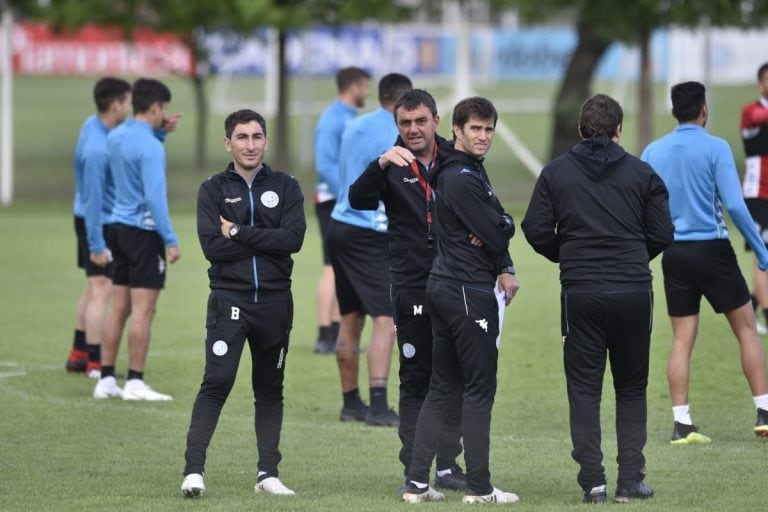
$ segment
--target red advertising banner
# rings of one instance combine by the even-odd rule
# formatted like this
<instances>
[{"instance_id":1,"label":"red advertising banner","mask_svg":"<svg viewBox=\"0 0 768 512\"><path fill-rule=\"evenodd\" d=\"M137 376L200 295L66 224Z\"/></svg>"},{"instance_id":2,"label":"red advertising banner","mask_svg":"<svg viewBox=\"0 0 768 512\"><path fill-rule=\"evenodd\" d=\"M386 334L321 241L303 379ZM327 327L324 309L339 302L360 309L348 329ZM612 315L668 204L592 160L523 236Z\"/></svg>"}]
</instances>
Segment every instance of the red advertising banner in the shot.
<instances>
[{"instance_id":1,"label":"red advertising banner","mask_svg":"<svg viewBox=\"0 0 768 512\"><path fill-rule=\"evenodd\" d=\"M13 34L13 65L15 73L33 75L94 75L117 74L148 75L179 74L189 76L194 72L194 60L190 49L175 34L155 32L137 27L131 40L126 40L121 28L86 25L77 31L69 33L54 33L46 23L19 22L15 24Z\"/></svg>"}]
</instances>

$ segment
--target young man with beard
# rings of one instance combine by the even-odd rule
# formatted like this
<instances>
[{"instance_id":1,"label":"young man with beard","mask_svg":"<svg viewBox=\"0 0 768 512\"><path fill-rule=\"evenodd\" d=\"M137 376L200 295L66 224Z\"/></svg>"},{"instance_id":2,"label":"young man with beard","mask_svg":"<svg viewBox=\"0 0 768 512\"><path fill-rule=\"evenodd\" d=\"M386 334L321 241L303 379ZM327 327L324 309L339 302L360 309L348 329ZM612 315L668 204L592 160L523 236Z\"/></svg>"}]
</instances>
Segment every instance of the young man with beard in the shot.
<instances>
[{"instance_id":1,"label":"young man with beard","mask_svg":"<svg viewBox=\"0 0 768 512\"><path fill-rule=\"evenodd\" d=\"M427 91L416 89L404 93L394 106L393 113L399 134L396 144L370 163L364 172L350 187L349 198L352 207L359 210L376 210L383 200L389 219L387 234L389 250L391 287L390 293L400 356L399 436L401 441L400 459L408 475L415 430L418 415L427 392L432 371L432 323L428 312L424 310L426 285L434 257L436 244L433 226L433 206L432 189L428 182L428 173L451 153L451 145L436 134L439 122L435 101ZM460 436L461 401L457 400L448 415L437 447L436 487L463 491L467 480L455 459L461 452Z\"/></svg>"},{"instance_id":2,"label":"young man with beard","mask_svg":"<svg viewBox=\"0 0 768 512\"><path fill-rule=\"evenodd\" d=\"M519 287L508 253L508 243L514 232L513 219L506 214L493 191L482 162L491 144L498 115L491 102L483 98L473 97L460 101L453 110L454 150L430 176L430 185L434 191L434 222L437 229L437 251L426 289L426 309L433 323L433 364L430 385L418 418L411 460L402 499L412 503L442 500L445 496L429 486L429 471L449 412L457 401L463 400L461 420L467 470L467 487L463 501L467 503L509 503L518 501L518 495L497 489L490 482L489 457L491 411L495 394L499 331L497 289L505 294L507 306ZM501 269L500 262L509 263Z\"/></svg>"},{"instance_id":3,"label":"young man with beard","mask_svg":"<svg viewBox=\"0 0 768 512\"><path fill-rule=\"evenodd\" d=\"M317 288L317 309L319 329L318 336L314 351L321 354L334 353L338 334L340 317L335 290L335 280L333 270L329 257L326 239L331 213L336 203L336 197L339 193L340 171L340 151L342 136L347 123L353 119L358 109L363 108L370 89L370 73L358 67L351 66L340 69L336 75L338 97L329 107L325 109L318 120L315 131L315 147L314 151L317 176L314 199L316 215L319 223L323 254L323 272Z\"/></svg>"},{"instance_id":4,"label":"young man with beard","mask_svg":"<svg viewBox=\"0 0 768 512\"><path fill-rule=\"evenodd\" d=\"M293 303L291 289L292 255L301 249L306 229L301 189L294 178L282 172L276 172L263 162L267 146L266 122L261 115L251 110L240 110L229 115L225 121L225 146L233 161L225 171L210 178L200 186L198 198L197 227L202 249L211 266L208 272L211 291L208 301L205 348L206 363L204 377L194 405L187 438L186 463L181 491L185 497L196 497L206 491L203 478L206 452L224 404L234 384L241 356L247 339L252 362L251 378L255 409L255 428L258 453L258 471L255 492L279 495L295 495L278 478L278 465L281 459L279 444L283 418L283 381L293 315Z\"/></svg>"}]
</instances>

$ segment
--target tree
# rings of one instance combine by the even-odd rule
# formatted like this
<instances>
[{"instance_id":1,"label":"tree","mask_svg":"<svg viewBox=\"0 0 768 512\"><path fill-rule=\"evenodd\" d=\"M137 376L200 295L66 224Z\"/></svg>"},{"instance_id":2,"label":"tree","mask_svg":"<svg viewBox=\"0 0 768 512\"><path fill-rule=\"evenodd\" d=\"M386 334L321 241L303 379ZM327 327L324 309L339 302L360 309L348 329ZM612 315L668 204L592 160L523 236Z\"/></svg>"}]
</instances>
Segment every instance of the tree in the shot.
<instances>
[{"instance_id":1,"label":"tree","mask_svg":"<svg viewBox=\"0 0 768 512\"><path fill-rule=\"evenodd\" d=\"M286 71L285 43L289 30L302 28L313 24L328 24L335 25L368 19L385 20L401 19L412 11L395 0L218 0L52 0L42 4L33 0L12 0L18 10L26 16L46 19L56 27L65 30L74 30L86 23L122 26L125 35L129 40L135 27L140 26L176 33L190 48L195 59L197 72L190 79L193 86L197 113L196 136L196 167L200 170L207 169L207 160L205 139L209 108L204 86L208 70L208 56L199 44L198 35L205 30L231 28L242 34L251 34L255 28L269 26L278 28L279 69L278 109L273 141L276 168L283 169L289 168L288 155L288 79Z\"/></svg>"},{"instance_id":2,"label":"tree","mask_svg":"<svg viewBox=\"0 0 768 512\"><path fill-rule=\"evenodd\" d=\"M758 26L768 18L768 2L756 2L752 0L692 0L683 2L666 0L638 0L620 3L610 0L490 0L495 8L517 7L523 19L534 21L563 14L575 20L579 41L571 57L559 89L553 109L553 129L550 158L554 158L562 154L579 140L574 128L579 106L591 93L592 76L600 59L613 41L620 41L640 45L641 55L639 90L640 138L638 148L642 149L651 138L652 95L649 40L654 29L674 24L691 27L698 26L704 18L713 26Z\"/></svg>"}]
</instances>

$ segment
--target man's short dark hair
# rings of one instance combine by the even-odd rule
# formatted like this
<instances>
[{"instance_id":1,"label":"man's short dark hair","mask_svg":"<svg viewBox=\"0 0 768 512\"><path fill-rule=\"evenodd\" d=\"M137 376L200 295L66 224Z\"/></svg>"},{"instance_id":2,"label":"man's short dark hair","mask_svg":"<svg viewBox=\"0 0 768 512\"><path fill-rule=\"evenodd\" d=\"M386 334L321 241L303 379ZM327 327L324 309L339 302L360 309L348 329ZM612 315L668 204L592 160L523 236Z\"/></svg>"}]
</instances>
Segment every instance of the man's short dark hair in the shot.
<instances>
[{"instance_id":1,"label":"man's short dark hair","mask_svg":"<svg viewBox=\"0 0 768 512\"><path fill-rule=\"evenodd\" d=\"M412 89L413 88L411 80L407 76L397 73L391 73L382 77L379 82L379 102L383 105L393 105L400 97L403 93Z\"/></svg>"},{"instance_id":2,"label":"man's short dark hair","mask_svg":"<svg viewBox=\"0 0 768 512\"><path fill-rule=\"evenodd\" d=\"M758 82L762 80L765 73L768 72L768 61L760 66L757 72L757 76Z\"/></svg>"},{"instance_id":3,"label":"man's short dark hair","mask_svg":"<svg viewBox=\"0 0 768 512\"><path fill-rule=\"evenodd\" d=\"M598 137L603 137L612 138L616 133L623 121L623 111L618 102L609 96L604 94L596 94L583 103L580 110L579 123L579 131L582 138L587 139Z\"/></svg>"},{"instance_id":4,"label":"man's short dark hair","mask_svg":"<svg viewBox=\"0 0 768 512\"><path fill-rule=\"evenodd\" d=\"M371 76L366 70L355 66L350 66L338 70L336 74L337 89L339 93L346 91L349 87L362 80L370 80Z\"/></svg>"},{"instance_id":5,"label":"man's short dark hair","mask_svg":"<svg viewBox=\"0 0 768 512\"><path fill-rule=\"evenodd\" d=\"M265 138L267 134L266 121L262 115L250 109L242 109L229 114L225 120L224 127L225 125L225 134L227 138L231 138L233 132L236 126L240 124L247 124L253 121L257 122L261 127Z\"/></svg>"},{"instance_id":6,"label":"man's short dark hair","mask_svg":"<svg viewBox=\"0 0 768 512\"><path fill-rule=\"evenodd\" d=\"M423 105L429 109L434 119L437 115L437 111L436 102L428 91L421 89L412 89L412 90L404 92L399 98L394 106L393 111L396 121L398 109L402 108L408 111L414 110L420 106Z\"/></svg>"},{"instance_id":7,"label":"man's short dark hair","mask_svg":"<svg viewBox=\"0 0 768 512\"><path fill-rule=\"evenodd\" d=\"M98 111L102 113L107 112L114 101L122 101L131 90L131 85L126 81L118 78L110 77L104 77L97 82L94 87L93 94L94 100Z\"/></svg>"},{"instance_id":8,"label":"man's short dark hair","mask_svg":"<svg viewBox=\"0 0 768 512\"><path fill-rule=\"evenodd\" d=\"M132 105L135 114L147 112L155 103L167 103L171 101L171 93L168 87L163 83L154 79L150 79L140 78L134 82L132 90Z\"/></svg>"},{"instance_id":9,"label":"man's short dark hair","mask_svg":"<svg viewBox=\"0 0 768 512\"><path fill-rule=\"evenodd\" d=\"M674 85L671 89L672 113L679 123L689 122L697 119L701 113L702 109L706 103L706 90L704 85L698 82L690 81Z\"/></svg>"},{"instance_id":10,"label":"man's short dark hair","mask_svg":"<svg viewBox=\"0 0 768 512\"><path fill-rule=\"evenodd\" d=\"M485 120L492 119L494 128L497 124L498 114L494 106L490 100L477 96L462 99L454 108L452 118L452 125L462 128L473 116Z\"/></svg>"}]
</instances>

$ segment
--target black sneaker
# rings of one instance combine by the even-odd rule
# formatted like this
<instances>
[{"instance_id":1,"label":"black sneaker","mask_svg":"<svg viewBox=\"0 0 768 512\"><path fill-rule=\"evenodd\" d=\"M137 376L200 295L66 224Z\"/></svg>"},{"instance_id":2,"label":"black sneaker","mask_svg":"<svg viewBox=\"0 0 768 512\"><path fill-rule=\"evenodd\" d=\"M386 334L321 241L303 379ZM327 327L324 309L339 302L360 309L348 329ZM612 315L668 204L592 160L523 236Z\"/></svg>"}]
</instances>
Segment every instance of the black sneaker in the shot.
<instances>
[{"instance_id":1,"label":"black sneaker","mask_svg":"<svg viewBox=\"0 0 768 512\"><path fill-rule=\"evenodd\" d=\"M607 493L606 486L607 485L603 484L598 486L592 487L589 491L585 491L582 499L582 503L595 504L607 503Z\"/></svg>"},{"instance_id":2,"label":"black sneaker","mask_svg":"<svg viewBox=\"0 0 768 512\"><path fill-rule=\"evenodd\" d=\"M757 419L755 424L754 431L757 436L768 438L768 410L757 408Z\"/></svg>"},{"instance_id":3,"label":"black sneaker","mask_svg":"<svg viewBox=\"0 0 768 512\"><path fill-rule=\"evenodd\" d=\"M468 489L467 478L461 468L458 464L454 464L451 468L451 472L442 476L438 476L436 475L434 483L435 488L457 491L467 491Z\"/></svg>"},{"instance_id":4,"label":"black sneaker","mask_svg":"<svg viewBox=\"0 0 768 512\"><path fill-rule=\"evenodd\" d=\"M369 407L363 404L362 407L353 408L349 407L342 407L340 414L340 421L344 422L349 421L365 421L368 413Z\"/></svg>"},{"instance_id":5,"label":"black sneaker","mask_svg":"<svg viewBox=\"0 0 768 512\"><path fill-rule=\"evenodd\" d=\"M372 426L387 426L398 427L400 422L399 416L392 408L384 412L375 414L369 409L364 419L367 425Z\"/></svg>"},{"instance_id":6,"label":"black sneaker","mask_svg":"<svg viewBox=\"0 0 768 512\"><path fill-rule=\"evenodd\" d=\"M710 438L698 432L698 428L694 425L687 425L675 421L674 424L672 436L670 443L674 445L701 444L709 444L712 442Z\"/></svg>"},{"instance_id":7,"label":"black sneaker","mask_svg":"<svg viewBox=\"0 0 768 512\"><path fill-rule=\"evenodd\" d=\"M320 354L328 354L335 353L336 349L336 342L333 340L325 340L321 339L316 342L316 344L314 348L314 352Z\"/></svg>"},{"instance_id":8,"label":"black sneaker","mask_svg":"<svg viewBox=\"0 0 768 512\"><path fill-rule=\"evenodd\" d=\"M645 499L652 498L654 494L653 489L648 486L642 481L641 481L625 488L617 488L615 496L615 502L626 503L633 499Z\"/></svg>"}]
</instances>

